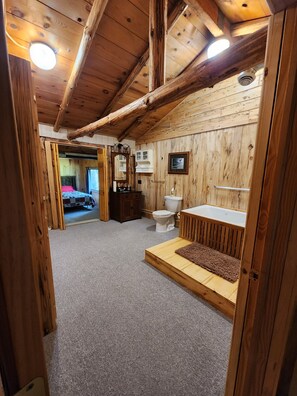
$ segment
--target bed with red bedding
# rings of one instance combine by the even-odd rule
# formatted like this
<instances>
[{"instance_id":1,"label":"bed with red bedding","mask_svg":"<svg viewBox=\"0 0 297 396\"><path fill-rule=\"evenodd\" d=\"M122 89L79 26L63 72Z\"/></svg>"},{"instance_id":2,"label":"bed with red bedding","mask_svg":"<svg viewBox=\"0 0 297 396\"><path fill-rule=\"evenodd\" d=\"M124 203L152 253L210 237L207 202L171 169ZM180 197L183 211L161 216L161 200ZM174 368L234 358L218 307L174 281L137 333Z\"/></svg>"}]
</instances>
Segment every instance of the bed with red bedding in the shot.
<instances>
[{"instance_id":1,"label":"bed with red bedding","mask_svg":"<svg viewBox=\"0 0 297 396\"><path fill-rule=\"evenodd\" d=\"M94 207L95 205L95 201L91 194L89 194L82 192L74 190L72 186L62 186L62 194L63 204L64 208L68 208L80 206L88 206Z\"/></svg>"}]
</instances>

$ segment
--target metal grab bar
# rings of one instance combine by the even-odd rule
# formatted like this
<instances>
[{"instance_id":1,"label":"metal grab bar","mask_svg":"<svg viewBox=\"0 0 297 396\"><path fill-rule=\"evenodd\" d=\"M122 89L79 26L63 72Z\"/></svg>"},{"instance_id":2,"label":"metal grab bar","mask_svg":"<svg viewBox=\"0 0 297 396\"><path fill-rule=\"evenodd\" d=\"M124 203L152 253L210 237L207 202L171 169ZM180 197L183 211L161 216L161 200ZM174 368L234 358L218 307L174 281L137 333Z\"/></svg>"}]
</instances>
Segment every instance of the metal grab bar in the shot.
<instances>
[{"instance_id":1,"label":"metal grab bar","mask_svg":"<svg viewBox=\"0 0 297 396\"><path fill-rule=\"evenodd\" d=\"M214 185L215 188L218 189L230 190L239 191L244 191L249 192L250 190L250 188L240 188L232 187L222 186L218 186Z\"/></svg>"}]
</instances>

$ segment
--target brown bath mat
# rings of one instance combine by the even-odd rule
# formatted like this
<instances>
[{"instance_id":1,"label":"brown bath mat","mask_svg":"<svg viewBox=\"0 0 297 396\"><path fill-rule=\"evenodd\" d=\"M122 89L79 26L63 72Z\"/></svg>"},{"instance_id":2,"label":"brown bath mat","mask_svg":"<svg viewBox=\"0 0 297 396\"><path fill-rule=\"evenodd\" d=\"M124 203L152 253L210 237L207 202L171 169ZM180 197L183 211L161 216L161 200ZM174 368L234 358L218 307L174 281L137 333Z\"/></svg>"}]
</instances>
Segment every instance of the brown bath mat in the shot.
<instances>
[{"instance_id":1,"label":"brown bath mat","mask_svg":"<svg viewBox=\"0 0 297 396\"><path fill-rule=\"evenodd\" d=\"M237 280L239 276L240 266L240 260L217 251L201 244L195 242L187 246L176 250L175 252L196 264L213 273L220 276L228 281L233 282Z\"/></svg>"}]
</instances>

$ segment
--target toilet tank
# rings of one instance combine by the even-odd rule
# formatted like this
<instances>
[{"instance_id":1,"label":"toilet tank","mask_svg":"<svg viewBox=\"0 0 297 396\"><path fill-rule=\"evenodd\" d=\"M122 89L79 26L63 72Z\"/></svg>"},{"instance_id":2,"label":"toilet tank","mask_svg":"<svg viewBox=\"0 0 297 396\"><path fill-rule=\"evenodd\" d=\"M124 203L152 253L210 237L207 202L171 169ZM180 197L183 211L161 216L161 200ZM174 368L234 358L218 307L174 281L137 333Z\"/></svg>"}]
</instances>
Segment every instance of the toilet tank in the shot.
<instances>
[{"instance_id":1,"label":"toilet tank","mask_svg":"<svg viewBox=\"0 0 297 396\"><path fill-rule=\"evenodd\" d=\"M179 212L181 209L181 207L182 197L174 196L165 196L165 209L169 211L175 213Z\"/></svg>"}]
</instances>

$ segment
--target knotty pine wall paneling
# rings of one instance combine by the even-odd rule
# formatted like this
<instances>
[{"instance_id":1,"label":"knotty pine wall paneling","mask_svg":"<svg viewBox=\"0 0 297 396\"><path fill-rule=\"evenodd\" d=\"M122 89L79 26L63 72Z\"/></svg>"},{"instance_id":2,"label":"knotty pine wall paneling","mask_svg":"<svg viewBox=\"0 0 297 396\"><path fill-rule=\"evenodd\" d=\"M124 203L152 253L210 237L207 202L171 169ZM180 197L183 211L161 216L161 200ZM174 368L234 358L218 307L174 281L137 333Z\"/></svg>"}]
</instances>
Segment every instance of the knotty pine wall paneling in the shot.
<instances>
[{"instance_id":1,"label":"knotty pine wall paneling","mask_svg":"<svg viewBox=\"0 0 297 396\"><path fill-rule=\"evenodd\" d=\"M238 84L237 77L233 77L218 84L214 87L203 90L189 96L155 127L137 141L136 150L152 149L154 154L154 173L149 175L145 174L137 174L137 180L142 182L136 186L144 193L144 212L147 213L164 208L164 196L170 193L171 189L175 186L176 194L183 197L183 208L206 204L215 205L232 209L246 211L250 192L231 191L215 189L215 185L232 187L249 188L250 186L255 145L259 107L263 74L259 71L256 79L251 85L244 87ZM190 151L189 175L168 175L168 153Z\"/></svg>"},{"instance_id":2,"label":"knotty pine wall paneling","mask_svg":"<svg viewBox=\"0 0 297 396\"><path fill-rule=\"evenodd\" d=\"M96 159L92 160L88 159L76 159L60 158L60 172L61 176L76 176L76 187L78 191L86 192L86 172L87 168L93 168L98 169L98 163Z\"/></svg>"}]
</instances>

